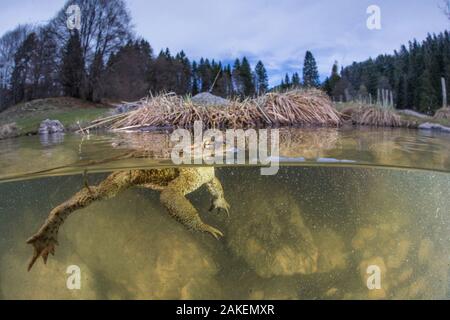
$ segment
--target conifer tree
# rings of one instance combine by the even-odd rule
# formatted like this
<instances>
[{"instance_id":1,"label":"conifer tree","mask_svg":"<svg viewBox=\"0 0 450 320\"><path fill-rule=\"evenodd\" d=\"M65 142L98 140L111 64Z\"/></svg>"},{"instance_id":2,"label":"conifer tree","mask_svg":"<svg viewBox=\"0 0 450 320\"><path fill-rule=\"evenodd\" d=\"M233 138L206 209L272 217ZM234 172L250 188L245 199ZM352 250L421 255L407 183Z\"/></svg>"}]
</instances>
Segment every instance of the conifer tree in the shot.
<instances>
[{"instance_id":1,"label":"conifer tree","mask_svg":"<svg viewBox=\"0 0 450 320\"><path fill-rule=\"evenodd\" d=\"M292 76L292 82L291 80L292 86L292 87L297 88L299 88L301 84L300 77L298 73L296 71Z\"/></svg>"},{"instance_id":2,"label":"conifer tree","mask_svg":"<svg viewBox=\"0 0 450 320\"><path fill-rule=\"evenodd\" d=\"M292 86L291 85L290 79L288 74L286 73L284 81L284 89L288 89Z\"/></svg>"},{"instance_id":3,"label":"conifer tree","mask_svg":"<svg viewBox=\"0 0 450 320\"><path fill-rule=\"evenodd\" d=\"M255 88L253 80L253 77L250 65L246 57L243 57L241 64L240 71L240 77L242 82L243 90L243 94L245 97L249 97L254 95L255 93Z\"/></svg>"},{"instance_id":4,"label":"conifer tree","mask_svg":"<svg viewBox=\"0 0 450 320\"><path fill-rule=\"evenodd\" d=\"M268 89L268 77L267 72L262 61L258 61L255 68L255 85L256 93L257 95L261 95L265 93Z\"/></svg>"},{"instance_id":5,"label":"conifer tree","mask_svg":"<svg viewBox=\"0 0 450 320\"><path fill-rule=\"evenodd\" d=\"M304 86L307 87L319 87L320 82L319 77L316 60L315 59L313 55L310 51L307 51L305 56L304 63L303 72L303 76Z\"/></svg>"},{"instance_id":6,"label":"conifer tree","mask_svg":"<svg viewBox=\"0 0 450 320\"><path fill-rule=\"evenodd\" d=\"M62 63L60 76L63 89L65 95L70 97L81 98L82 96L83 86L85 78L85 63L80 39L78 31L76 29L71 35L66 45L63 50L62 57Z\"/></svg>"}]
</instances>

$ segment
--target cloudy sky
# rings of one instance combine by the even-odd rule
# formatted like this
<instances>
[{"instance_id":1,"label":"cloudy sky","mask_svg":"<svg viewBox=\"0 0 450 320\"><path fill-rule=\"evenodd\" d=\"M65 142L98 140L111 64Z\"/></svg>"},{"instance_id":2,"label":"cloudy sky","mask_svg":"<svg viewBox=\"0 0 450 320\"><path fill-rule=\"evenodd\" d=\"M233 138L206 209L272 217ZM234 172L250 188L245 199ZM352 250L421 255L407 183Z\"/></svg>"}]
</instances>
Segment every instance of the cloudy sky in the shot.
<instances>
[{"instance_id":1,"label":"cloudy sky","mask_svg":"<svg viewBox=\"0 0 450 320\"><path fill-rule=\"evenodd\" d=\"M133 19L136 34L146 38L157 52L162 48L169 47L172 54L183 49L190 58L197 59L203 56L228 62L245 54L254 65L259 58L264 62L269 72L271 85L278 84L286 72L301 71L302 62L306 50L312 51L316 58L322 78L329 74L332 64L336 59L340 65L345 65L384 53L390 53L413 38L420 40L424 39L428 33L439 32L450 28L449 22L438 8L443 0L241 0L224 0L220 1L202 0L127 0ZM52 17L64 4L65 0L22 0L16 1L0 0L0 35L20 23L44 22ZM369 30L365 24L369 16L366 12L369 5L378 5L381 10L381 30Z\"/></svg>"}]
</instances>

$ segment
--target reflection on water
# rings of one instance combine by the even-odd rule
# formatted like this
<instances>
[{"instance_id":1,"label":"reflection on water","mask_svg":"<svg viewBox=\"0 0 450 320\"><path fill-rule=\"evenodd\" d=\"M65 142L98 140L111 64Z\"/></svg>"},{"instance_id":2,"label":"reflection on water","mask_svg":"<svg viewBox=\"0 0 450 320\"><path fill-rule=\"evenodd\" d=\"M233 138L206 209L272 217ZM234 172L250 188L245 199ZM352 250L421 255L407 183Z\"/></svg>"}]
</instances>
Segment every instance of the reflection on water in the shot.
<instances>
[{"instance_id":1,"label":"reflection on water","mask_svg":"<svg viewBox=\"0 0 450 320\"><path fill-rule=\"evenodd\" d=\"M0 141L0 180L9 180L36 177L44 177L49 175L76 174L85 169L92 171L103 172L121 169L152 167L171 164L170 155L173 145L168 132L150 133L94 134L88 137L70 134L61 136L35 137L26 137ZM343 164L396 167L425 169L450 172L450 134L435 133L403 129L375 129L371 128L351 129L320 128L316 129L292 129L280 129L280 161L285 162L301 162L305 165L314 165L318 162L331 162ZM129 159L104 163L104 159L112 159L134 150L144 150L146 155L145 159ZM101 166L92 165L96 161L103 161Z\"/></svg>"},{"instance_id":2,"label":"reflection on water","mask_svg":"<svg viewBox=\"0 0 450 320\"><path fill-rule=\"evenodd\" d=\"M54 177L0 184L0 298L127 299L362 299L370 298L406 299L449 299L450 201L448 194L450 183L448 174L429 171L384 169L364 167L334 167L328 166L282 167L277 176L262 177L258 168L217 168L217 175L223 184L227 199L232 207L230 216L207 213L210 203L208 191L203 188L188 196L206 222L224 231L225 237L218 241L207 235L190 232L170 218L160 203L158 193L150 190L130 189L110 200L97 203L72 215L61 229L56 256L50 258L47 267L39 262L29 274L25 271L32 251L25 241L42 223L51 209L70 197L84 185L81 175ZM81 268L81 291L71 291L66 288L66 268L75 264ZM367 288L367 267L376 265L381 273L381 289L371 290ZM339 139L326 145L334 152L346 152ZM97 184L105 178L105 174L89 175L90 184ZM325 150L310 156L342 158ZM403 143L407 148L391 152L409 152L413 145ZM360 143L367 143L374 135L368 133Z\"/></svg>"}]
</instances>

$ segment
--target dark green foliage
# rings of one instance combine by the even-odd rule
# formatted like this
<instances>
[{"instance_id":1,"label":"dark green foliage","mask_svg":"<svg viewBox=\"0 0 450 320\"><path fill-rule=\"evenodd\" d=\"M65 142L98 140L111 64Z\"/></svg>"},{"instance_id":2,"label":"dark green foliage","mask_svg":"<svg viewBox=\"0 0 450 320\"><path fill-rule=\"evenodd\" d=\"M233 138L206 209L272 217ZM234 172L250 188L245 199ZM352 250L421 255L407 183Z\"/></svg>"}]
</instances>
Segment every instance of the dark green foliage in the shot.
<instances>
[{"instance_id":1,"label":"dark green foliage","mask_svg":"<svg viewBox=\"0 0 450 320\"><path fill-rule=\"evenodd\" d=\"M441 77L446 78L447 92L450 92L450 33L446 31L442 33L430 35L421 43L415 40L409 42L408 46L402 46L400 50L391 55L381 55L376 58L359 63L354 63L342 70L341 75L348 83L338 83L334 86L326 82L328 93L338 91L342 95L342 89L356 90L356 94L360 95L359 89L362 85L375 102L378 89L388 89L393 91L395 106L400 109L410 108L418 111L431 113L442 107Z\"/></svg>"},{"instance_id":2,"label":"dark green foliage","mask_svg":"<svg viewBox=\"0 0 450 320\"><path fill-rule=\"evenodd\" d=\"M150 69L153 62L153 51L149 43L143 39L139 41L130 42L110 57L106 69L104 81L105 92L105 96L110 99L131 100L136 100L146 95L150 87L150 78L149 80Z\"/></svg>"},{"instance_id":3,"label":"dark green foliage","mask_svg":"<svg viewBox=\"0 0 450 320\"><path fill-rule=\"evenodd\" d=\"M315 59L313 55L310 51L307 51L305 56L303 70L303 79L304 83L303 83L305 87L319 87L320 83L318 71L317 66Z\"/></svg>"},{"instance_id":4,"label":"dark green foliage","mask_svg":"<svg viewBox=\"0 0 450 320\"><path fill-rule=\"evenodd\" d=\"M341 79L341 78L338 72L338 65L337 61L333 64L331 75L325 81L323 85L323 88L325 91L329 96L333 96L333 91L337 84Z\"/></svg>"},{"instance_id":5,"label":"dark green foliage","mask_svg":"<svg viewBox=\"0 0 450 320\"><path fill-rule=\"evenodd\" d=\"M253 81L253 77L250 64L249 63L246 57L243 57L241 64L240 70L239 75L240 73L240 78L242 82L243 94L243 96L247 97L252 96L255 94L255 86Z\"/></svg>"},{"instance_id":6,"label":"dark green foliage","mask_svg":"<svg viewBox=\"0 0 450 320\"><path fill-rule=\"evenodd\" d=\"M268 77L267 72L262 61L258 61L255 68L255 88L257 95L260 95L265 93L268 89L269 84L268 83Z\"/></svg>"},{"instance_id":7,"label":"dark green foliage","mask_svg":"<svg viewBox=\"0 0 450 320\"><path fill-rule=\"evenodd\" d=\"M301 86L301 82L299 74L296 72L292 75L292 79L291 83L294 88L297 88Z\"/></svg>"},{"instance_id":8,"label":"dark green foliage","mask_svg":"<svg viewBox=\"0 0 450 320\"><path fill-rule=\"evenodd\" d=\"M60 75L61 83L65 96L81 98L84 79L85 77L85 65L79 34L76 30L70 38L63 50L62 57L62 63Z\"/></svg>"}]
</instances>

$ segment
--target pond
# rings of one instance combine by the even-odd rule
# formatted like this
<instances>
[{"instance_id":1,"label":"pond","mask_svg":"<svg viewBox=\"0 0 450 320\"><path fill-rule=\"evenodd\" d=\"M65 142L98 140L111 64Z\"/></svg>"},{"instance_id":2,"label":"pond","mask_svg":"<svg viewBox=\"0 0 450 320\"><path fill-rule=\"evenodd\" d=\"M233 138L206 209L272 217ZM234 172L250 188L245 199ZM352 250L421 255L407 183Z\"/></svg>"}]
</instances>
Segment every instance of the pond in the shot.
<instances>
[{"instance_id":1,"label":"pond","mask_svg":"<svg viewBox=\"0 0 450 320\"><path fill-rule=\"evenodd\" d=\"M38 231L52 210L72 197L87 185L98 185L113 172L161 168L176 170L170 159L171 143L168 132L152 133L93 134L89 137L69 134L44 138L36 136L0 141L0 299L450 299L450 175L450 135L402 129L284 129L280 130L280 171L274 176L262 176L258 166L216 166L215 171L230 207L229 216L223 212L209 212L212 197L205 186L186 196L206 223L224 234L218 241L206 233L190 231L170 216L160 200L160 192L144 188L128 188L110 199L93 203L73 213L59 230L55 256L50 256L46 265L39 259L29 273L26 269L34 250L25 241ZM122 156L136 149L146 149L146 158L128 158Z\"/></svg>"}]
</instances>

